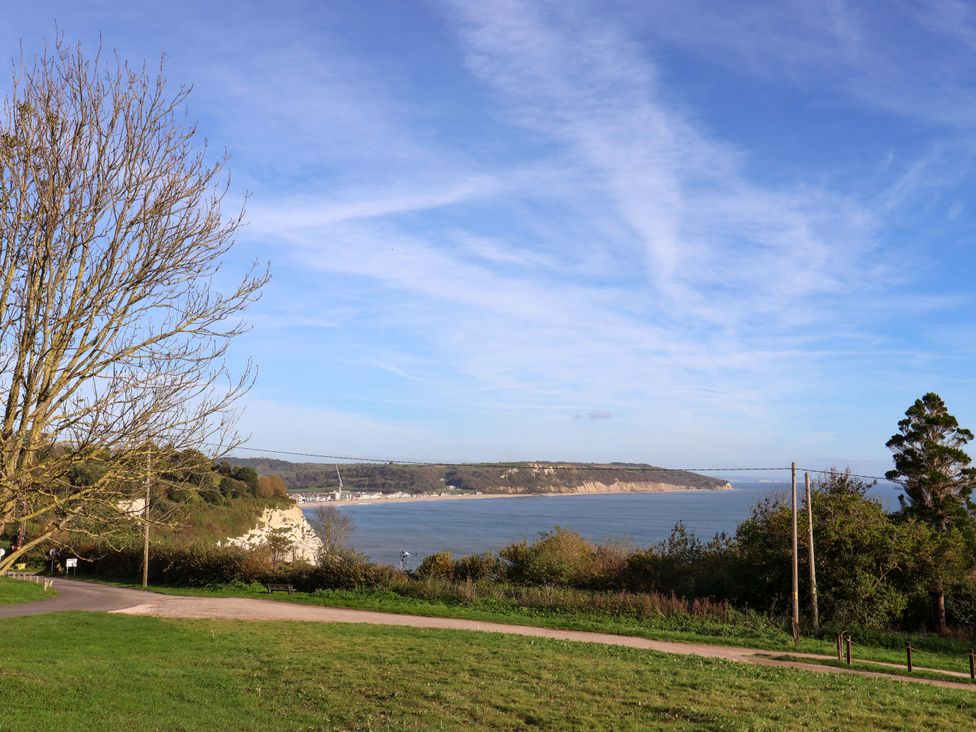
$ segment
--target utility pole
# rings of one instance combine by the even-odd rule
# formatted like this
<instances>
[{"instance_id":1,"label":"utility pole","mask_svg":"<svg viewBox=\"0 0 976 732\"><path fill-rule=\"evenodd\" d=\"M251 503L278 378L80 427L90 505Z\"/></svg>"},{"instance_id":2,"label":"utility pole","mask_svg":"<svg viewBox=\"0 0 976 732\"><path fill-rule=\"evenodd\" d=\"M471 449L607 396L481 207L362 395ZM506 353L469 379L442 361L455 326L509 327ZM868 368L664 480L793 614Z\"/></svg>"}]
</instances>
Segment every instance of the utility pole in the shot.
<instances>
[{"instance_id":1,"label":"utility pole","mask_svg":"<svg viewBox=\"0 0 976 732\"><path fill-rule=\"evenodd\" d=\"M792 632L795 646L798 646L799 634L799 606L798 583L798 535L797 502L796 465L794 461L791 465L791 493L792 555Z\"/></svg>"},{"instance_id":2,"label":"utility pole","mask_svg":"<svg viewBox=\"0 0 976 732\"><path fill-rule=\"evenodd\" d=\"M142 579L142 585L145 589L148 585L149 555L149 512L151 493L151 455L147 455L147 471L145 483L145 499L143 515L144 519L144 537Z\"/></svg>"},{"instance_id":3,"label":"utility pole","mask_svg":"<svg viewBox=\"0 0 976 732\"><path fill-rule=\"evenodd\" d=\"M811 615L812 627L815 631L819 629L819 618L816 573L812 505L812 498L810 474L806 471L805 476L805 483L806 503L808 518L808 556L809 562Z\"/></svg>"}]
</instances>

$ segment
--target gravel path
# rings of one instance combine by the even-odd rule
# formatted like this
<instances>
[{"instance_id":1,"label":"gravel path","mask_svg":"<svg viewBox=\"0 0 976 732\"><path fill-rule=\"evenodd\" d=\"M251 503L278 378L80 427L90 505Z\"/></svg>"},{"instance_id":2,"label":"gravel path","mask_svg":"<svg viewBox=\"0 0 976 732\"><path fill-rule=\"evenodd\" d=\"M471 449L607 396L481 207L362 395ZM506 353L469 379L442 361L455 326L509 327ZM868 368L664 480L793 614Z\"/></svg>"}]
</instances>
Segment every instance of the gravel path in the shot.
<instances>
[{"instance_id":1,"label":"gravel path","mask_svg":"<svg viewBox=\"0 0 976 732\"><path fill-rule=\"evenodd\" d=\"M602 633L525 626L461 619L418 616L336 608L247 598L223 598L167 595L56 578L57 597L49 600L0 607L0 618L72 610L107 611L111 613L176 618L192 618L370 624L432 629L448 629L488 632L629 647L679 655L691 655L759 665L796 668L822 673L848 674L957 689L975 689L970 683L933 680L817 665L817 661L831 660L832 657L813 654L789 653L792 657L810 661L778 661L771 656L787 654L740 647L664 641ZM950 674L965 678L966 674Z\"/></svg>"}]
</instances>

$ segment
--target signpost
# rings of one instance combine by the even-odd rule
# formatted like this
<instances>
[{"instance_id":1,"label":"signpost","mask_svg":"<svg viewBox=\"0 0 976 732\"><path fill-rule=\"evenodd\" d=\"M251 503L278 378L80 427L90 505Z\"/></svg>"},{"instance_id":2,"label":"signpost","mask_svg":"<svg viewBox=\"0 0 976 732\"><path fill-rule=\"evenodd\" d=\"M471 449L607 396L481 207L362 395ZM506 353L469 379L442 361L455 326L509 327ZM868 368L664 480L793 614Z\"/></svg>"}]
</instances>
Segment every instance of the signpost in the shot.
<instances>
[{"instance_id":1,"label":"signpost","mask_svg":"<svg viewBox=\"0 0 976 732\"><path fill-rule=\"evenodd\" d=\"M67 573L76 575L77 569L77 558L67 558L65 562L66 570ZM70 570L74 570L74 572L70 572Z\"/></svg>"}]
</instances>

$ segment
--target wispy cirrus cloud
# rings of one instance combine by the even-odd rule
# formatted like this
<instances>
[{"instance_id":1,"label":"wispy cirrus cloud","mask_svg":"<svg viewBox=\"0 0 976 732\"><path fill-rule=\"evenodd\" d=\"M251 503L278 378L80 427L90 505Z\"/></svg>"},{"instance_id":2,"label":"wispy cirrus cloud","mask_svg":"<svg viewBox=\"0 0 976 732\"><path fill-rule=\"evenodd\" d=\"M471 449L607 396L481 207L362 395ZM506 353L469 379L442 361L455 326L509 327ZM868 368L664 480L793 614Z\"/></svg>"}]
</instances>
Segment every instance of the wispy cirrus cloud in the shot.
<instances>
[{"instance_id":1,"label":"wispy cirrus cloud","mask_svg":"<svg viewBox=\"0 0 976 732\"><path fill-rule=\"evenodd\" d=\"M548 154L515 174L504 167L479 165L476 176L460 164L440 185L430 186L426 174L344 191L338 203L327 195L273 197L252 210L255 232L282 242L299 267L374 293L383 302L366 322L417 336L426 357L413 350L376 356L381 369L413 382L419 367L440 401L465 404L474 413L519 415L534 420L547 413L610 414L587 408L594 402L611 406L615 420L645 429L667 415L733 425L743 418L771 426L785 401L821 381L827 360L857 361L889 343L865 340L866 326L849 308L852 291L875 304L886 298L871 280L879 271L898 267L877 258L878 207L825 186L802 181L772 186L749 177L746 151L722 140L670 97L653 60L617 23L592 18L583 6L563 15L515 2L489 4L452 3L450 14L472 72L494 95L493 123L507 130L515 146L523 136L545 141ZM463 159L432 149L431 159Z\"/></svg>"},{"instance_id":2,"label":"wispy cirrus cloud","mask_svg":"<svg viewBox=\"0 0 976 732\"><path fill-rule=\"evenodd\" d=\"M486 2L460 0L418 4L191 2L142 7L108 0L56 9L66 34L137 59L166 51L171 80L195 85L188 112L215 146L230 149L235 193L250 190L249 224L220 279L252 258L272 259L275 279L250 315L255 328L234 349L262 365L251 418L258 440L323 451L325 441L359 453L438 458L535 457L678 461L703 444L716 459L810 444L846 457L890 426L864 425L870 412L892 422L918 392L948 384L971 401L970 350L959 336L971 319L970 197L974 153L973 10L956 0L890 3L883 11L853 2L714 3L707 0ZM0 34L12 49L23 36L29 47L54 28L52 10L38 3L16 7Z\"/></svg>"},{"instance_id":3,"label":"wispy cirrus cloud","mask_svg":"<svg viewBox=\"0 0 976 732\"><path fill-rule=\"evenodd\" d=\"M791 309L786 291L795 298L810 293L835 291L848 284L844 275L856 272L864 254L872 248L875 223L869 210L831 190L801 185L771 188L750 182L741 170L744 153L698 128L662 91L656 68L618 26L588 18L567 21L546 5L455 3L473 71L498 90L502 101L523 124L568 146L578 179L595 176L607 201L630 230L629 244L647 254L646 272L663 308L682 315L734 326L735 319Z\"/></svg>"}]
</instances>

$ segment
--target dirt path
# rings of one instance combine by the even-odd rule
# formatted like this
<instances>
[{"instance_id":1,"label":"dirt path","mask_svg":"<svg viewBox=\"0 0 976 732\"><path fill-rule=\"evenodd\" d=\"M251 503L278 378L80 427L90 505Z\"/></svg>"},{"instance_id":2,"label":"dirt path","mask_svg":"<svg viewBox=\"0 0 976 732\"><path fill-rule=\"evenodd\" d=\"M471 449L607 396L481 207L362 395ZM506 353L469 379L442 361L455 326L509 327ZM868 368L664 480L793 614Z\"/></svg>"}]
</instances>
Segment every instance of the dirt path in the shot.
<instances>
[{"instance_id":1,"label":"dirt path","mask_svg":"<svg viewBox=\"0 0 976 732\"><path fill-rule=\"evenodd\" d=\"M815 661L831 661L832 657L813 654L788 654L811 662L776 660L770 656L786 654L741 647L664 641L602 633L515 625L462 619L418 616L316 606L243 598L184 597L153 595L151 601L112 612L116 613L181 618L213 618L272 621L277 620L385 625L430 629L449 629L488 632L629 647L679 655L692 655L760 665L795 668L823 673L850 674L951 688L974 689L967 683L924 679L818 665Z\"/></svg>"},{"instance_id":2,"label":"dirt path","mask_svg":"<svg viewBox=\"0 0 976 732\"><path fill-rule=\"evenodd\" d=\"M54 599L0 608L0 617L72 610L91 610L127 614L174 618L221 619L369 624L431 629L449 629L487 632L628 647L680 655L691 655L759 665L794 668L821 673L849 674L912 683L919 683L948 688L972 690L976 688L965 682L940 681L818 665L816 661L831 661L832 657L813 654L789 653L794 657L811 661L778 661L771 656L787 654L741 647L653 640L636 637L593 632L523 626L472 620L408 615L326 607L248 598L223 598L168 595L60 579L54 582L59 595Z\"/></svg>"}]
</instances>

